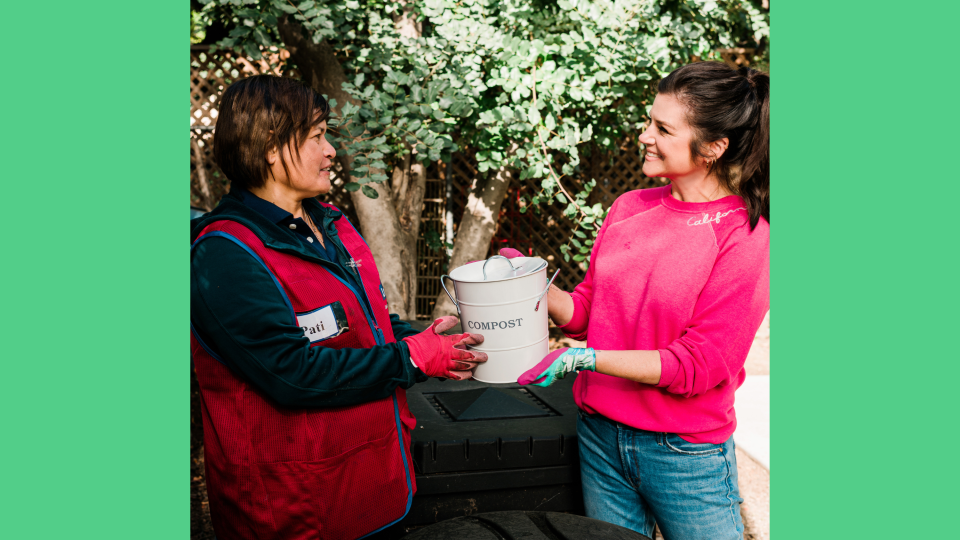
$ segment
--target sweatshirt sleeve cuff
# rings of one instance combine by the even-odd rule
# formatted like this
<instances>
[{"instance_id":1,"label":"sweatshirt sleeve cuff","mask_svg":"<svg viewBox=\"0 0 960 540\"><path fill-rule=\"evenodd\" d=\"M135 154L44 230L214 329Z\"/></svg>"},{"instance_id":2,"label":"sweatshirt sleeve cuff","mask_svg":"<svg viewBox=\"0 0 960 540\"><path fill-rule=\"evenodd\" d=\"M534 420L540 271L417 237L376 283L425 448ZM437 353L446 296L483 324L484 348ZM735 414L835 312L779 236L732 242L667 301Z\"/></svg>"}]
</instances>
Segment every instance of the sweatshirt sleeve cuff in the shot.
<instances>
[{"instance_id":1,"label":"sweatshirt sleeve cuff","mask_svg":"<svg viewBox=\"0 0 960 540\"><path fill-rule=\"evenodd\" d=\"M680 367L679 361L675 355L668 350L664 349L659 349L661 365L661 372L660 379L656 386L661 387L665 387L669 386L676 376Z\"/></svg>"},{"instance_id":2,"label":"sweatshirt sleeve cuff","mask_svg":"<svg viewBox=\"0 0 960 540\"><path fill-rule=\"evenodd\" d=\"M422 382L430 378L423 373L413 360L408 344L402 340L396 342L400 351L401 357L410 363L410 368L405 366L404 371L408 373L412 373L415 382Z\"/></svg>"},{"instance_id":3,"label":"sweatshirt sleeve cuff","mask_svg":"<svg viewBox=\"0 0 960 540\"><path fill-rule=\"evenodd\" d=\"M585 338L589 320L588 314L586 308L581 305L576 296L570 295L573 301L574 307L574 312L570 321L563 325L558 327L566 336L573 339L582 340Z\"/></svg>"}]
</instances>

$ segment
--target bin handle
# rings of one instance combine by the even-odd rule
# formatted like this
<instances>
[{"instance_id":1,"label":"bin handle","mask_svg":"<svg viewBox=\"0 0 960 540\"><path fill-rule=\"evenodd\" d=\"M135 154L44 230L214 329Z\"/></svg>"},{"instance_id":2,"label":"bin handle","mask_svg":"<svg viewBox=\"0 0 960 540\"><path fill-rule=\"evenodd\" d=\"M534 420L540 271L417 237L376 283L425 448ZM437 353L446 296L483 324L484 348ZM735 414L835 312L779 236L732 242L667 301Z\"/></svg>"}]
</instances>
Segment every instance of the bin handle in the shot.
<instances>
[{"instance_id":1,"label":"bin handle","mask_svg":"<svg viewBox=\"0 0 960 540\"><path fill-rule=\"evenodd\" d=\"M540 303L543 297L548 291L555 278L559 272L559 266L548 282L547 286L538 298L535 308L535 312L537 312L539 308Z\"/></svg>"},{"instance_id":2,"label":"bin handle","mask_svg":"<svg viewBox=\"0 0 960 540\"><path fill-rule=\"evenodd\" d=\"M506 257L499 255L494 255L486 260L484 264L482 269L483 273L483 280L486 281L487 277L485 269L487 264L494 259L498 258L506 260L510 266L513 271L519 270L515 266L514 268L511 261Z\"/></svg>"},{"instance_id":3,"label":"bin handle","mask_svg":"<svg viewBox=\"0 0 960 540\"><path fill-rule=\"evenodd\" d=\"M456 307L459 315L460 313L460 309L459 304L455 298L450 293L446 288L444 282L444 278L452 280L449 275L441 275L440 278L441 286Z\"/></svg>"}]
</instances>

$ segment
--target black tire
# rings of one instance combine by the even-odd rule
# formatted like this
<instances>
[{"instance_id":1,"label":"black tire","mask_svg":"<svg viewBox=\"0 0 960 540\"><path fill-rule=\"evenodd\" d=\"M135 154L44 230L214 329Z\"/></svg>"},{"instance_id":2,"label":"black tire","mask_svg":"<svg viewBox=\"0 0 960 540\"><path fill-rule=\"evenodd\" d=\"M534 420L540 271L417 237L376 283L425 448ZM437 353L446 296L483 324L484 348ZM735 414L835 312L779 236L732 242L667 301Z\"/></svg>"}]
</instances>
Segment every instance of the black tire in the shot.
<instances>
[{"instance_id":1,"label":"black tire","mask_svg":"<svg viewBox=\"0 0 960 540\"><path fill-rule=\"evenodd\" d=\"M486 513L450 519L412 532L402 539L407 540L577 540L583 539L608 540L651 540L647 536L613 524L576 515L551 512L516 511Z\"/></svg>"}]
</instances>

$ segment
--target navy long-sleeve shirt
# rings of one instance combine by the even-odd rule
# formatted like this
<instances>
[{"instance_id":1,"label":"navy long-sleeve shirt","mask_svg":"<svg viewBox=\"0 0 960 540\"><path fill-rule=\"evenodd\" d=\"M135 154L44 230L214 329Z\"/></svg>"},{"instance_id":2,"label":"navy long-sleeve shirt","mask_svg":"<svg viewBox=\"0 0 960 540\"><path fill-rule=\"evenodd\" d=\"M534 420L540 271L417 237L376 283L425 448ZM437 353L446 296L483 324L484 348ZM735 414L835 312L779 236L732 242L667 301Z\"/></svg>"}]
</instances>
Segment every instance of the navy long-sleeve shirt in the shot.
<instances>
[{"instance_id":1,"label":"navy long-sleeve shirt","mask_svg":"<svg viewBox=\"0 0 960 540\"><path fill-rule=\"evenodd\" d=\"M285 407L331 407L353 405L390 396L397 386L407 388L428 378L410 362L409 348L400 339L418 333L392 313L390 319L397 342L365 349L331 349L321 346L311 347L301 328L290 317L289 310L269 273L239 246L229 240L214 237L197 244L191 255L191 323L195 332L229 368ZM192 241L211 221L227 218L245 225L265 240L277 240L295 247L296 255L324 266L359 290L359 276L337 234L334 221L346 218L339 212L322 207L310 198L304 201L304 207L323 234L325 248L320 246L312 231L302 219L294 219L290 213L246 191L233 190L214 211L192 222ZM364 294L360 301L368 305Z\"/></svg>"}]
</instances>

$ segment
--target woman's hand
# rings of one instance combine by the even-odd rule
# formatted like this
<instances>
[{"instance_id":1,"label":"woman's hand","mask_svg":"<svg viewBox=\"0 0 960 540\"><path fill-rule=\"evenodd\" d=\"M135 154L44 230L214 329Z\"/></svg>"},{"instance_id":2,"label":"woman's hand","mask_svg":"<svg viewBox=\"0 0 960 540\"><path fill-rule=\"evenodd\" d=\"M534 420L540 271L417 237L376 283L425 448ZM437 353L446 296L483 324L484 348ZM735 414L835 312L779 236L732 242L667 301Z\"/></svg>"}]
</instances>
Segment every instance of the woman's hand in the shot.
<instances>
[{"instance_id":1,"label":"woman's hand","mask_svg":"<svg viewBox=\"0 0 960 540\"><path fill-rule=\"evenodd\" d=\"M520 385L532 384L545 387L550 385L574 371L587 370L630 380L641 383L655 385L659 383L661 372L660 352L654 350L610 351L596 351L591 348L561 348L550 353L533 368L522 374L517 381Z\"/></svg>"},{"instance_id":2,"label":"woman's hand","mask_svg":"<svg viewBox=\"0 0 960 540\"><path fill-rule=\"evenodd\" d=\"M503 248L499 250L499 255L509 259L520 257L524 257L523 253L515 249L511 248ZM469 261L465 264L469 264L480 261L472 260L474 261Z\"/></svg>"},{"instance_id":3,"label":"woman's hand","mask_svg":"<svg viewBox=\"0 0 960 540\"><path fill-rule=\"evenodd\" d=\"M428 376L464 380L472 378L472 371L478 363L487 361L487 354L479 351L467 351L465 347L484 343L483 335L466 333L447 336L440 334L458 324L457 317L447 316L438 319L426 330L418 334L403 339L410 349L411 358L415 365Z\"/></svg>"},{"instance_id":4,"label":"woman's hand","mask_svg":"<svg viewBox=\"0 0 960 540\"><path fill-rule=\"evenodd\" d=\"M596 361L595 351L591 348L561 348L550 353L533 368L524 373L519 377L517 382L522 385L531 384L546 387L563 378L571 372L584 370L595 371Z\"/></svg>"},{"instance_id":5,"label":"woman's hand","mask_svg":"<svg viewBox=\"0 0 960 540\"><path fill-rule=\"evenodd\" d=\"M574 305L573 300L568 293L565 292L555 285L551 284L546 297L548 309L548 317L558 326L566 325L572 319L574 312ZM509 259L524 256L523 253L513 248L506 247L499 250L500 255Z\"/></svg>"},{"instance_id":6,"label":"woman's hand","mask_svg":"<svg viewBox=\"0 0 960 540\"><path fill-rule=\"evenodd\" d=\"M505 247L500 249L498 253L505 258L510 259L520 257L524 257L523 253L518 250L509 247Z\"/></svg>"}]
</instances>

